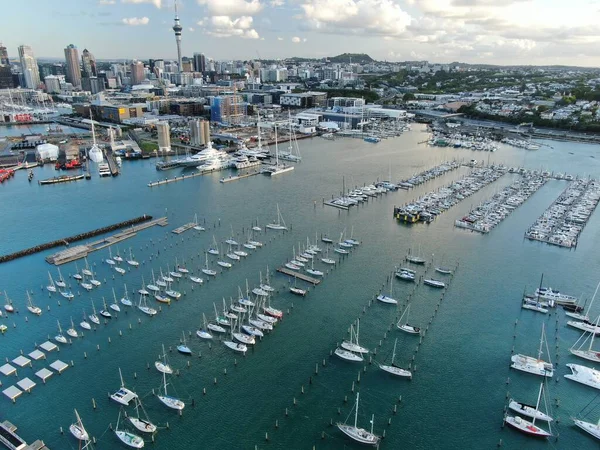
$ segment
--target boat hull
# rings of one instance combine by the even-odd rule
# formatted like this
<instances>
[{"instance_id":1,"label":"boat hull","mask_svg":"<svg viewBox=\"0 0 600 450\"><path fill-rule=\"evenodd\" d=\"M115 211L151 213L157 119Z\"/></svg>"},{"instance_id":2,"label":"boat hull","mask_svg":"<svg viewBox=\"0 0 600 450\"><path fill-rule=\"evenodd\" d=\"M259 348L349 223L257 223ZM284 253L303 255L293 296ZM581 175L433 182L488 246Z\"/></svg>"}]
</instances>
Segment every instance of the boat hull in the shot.
<instances>
[{"instance_id":1,"label":"boat hull","mask_svg":"<svg viewBox=\"0 0 600 450\"><path fill-rule=\"evenodd\" d=\"M377 446L379 444L380 438L377 436L363 429L344 424L338 423L337 426L339 430L352 439L360 443L373 446Z\"/></svg>"},{"instance_id":2,"label":"boat hull","mask_svg":"<svg viewBox=\"0 0 600 450\"><path fill-rule=\"evenodd\" d=\"M530 422L517 416L506 416L505 421L508 425L528 435L541 438L546 438L552 436L551 433L544 430Z\"/></svg>"}]
</instances>

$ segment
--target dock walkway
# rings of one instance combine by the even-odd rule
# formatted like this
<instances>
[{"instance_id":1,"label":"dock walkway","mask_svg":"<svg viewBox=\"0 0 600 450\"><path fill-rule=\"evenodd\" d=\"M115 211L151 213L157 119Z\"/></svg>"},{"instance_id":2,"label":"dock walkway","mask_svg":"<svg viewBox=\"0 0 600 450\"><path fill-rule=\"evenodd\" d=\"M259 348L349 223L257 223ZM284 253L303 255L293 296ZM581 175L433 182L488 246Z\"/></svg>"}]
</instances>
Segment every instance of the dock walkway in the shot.
<instances>
[{"instance_id":1,"label":"dock walkway","mask_svg":"<svg viewBox=\"0 0 600 450\"><path fill-rule=\"evenodd\" d=\"M320 284L321 280L319 279L314 278L301 273L290 270L284 267L277 268L277 272L305 281L314 285L316 285Z\"/></svg>"},{"instance_id":2,"label":"dock walkway","mask_svg":"<svg viewBox=\"0 0 600 450\"><path fill-rule=\"evenodd\" d=\"M261 173L260 171L255 171L257 172L253 172L241 175L233 176L231 176L227 178L221 178L219 181L222 183L226 183L239 180L253 176L257 175Z\"/></svg>"},{"instance_id":3,"label":"dock walkway","mask_svg":"<svg viewBox=\"0 0 600 450\"><path fill-rule=\"evenodd\" d=\"M184 225L172 230L172 233L176 234L180 234L191 229L198 224L194 223L186 223L188 224L184 224Z\"/></svg>"}]
</instances>

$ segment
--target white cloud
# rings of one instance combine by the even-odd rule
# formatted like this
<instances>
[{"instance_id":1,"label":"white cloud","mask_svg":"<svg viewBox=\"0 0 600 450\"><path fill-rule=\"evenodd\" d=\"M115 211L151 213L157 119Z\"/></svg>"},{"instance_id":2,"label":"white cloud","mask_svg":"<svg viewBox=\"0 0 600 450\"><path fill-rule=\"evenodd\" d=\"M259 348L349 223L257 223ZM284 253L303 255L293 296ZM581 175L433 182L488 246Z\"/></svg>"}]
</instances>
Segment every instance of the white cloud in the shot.
<instances>
[{"instance_id":1,"label":"white cloud","mask_svg":"<svg viewBox=\"0 0 600 450\"><path fill-rule=\"evenodd\" d=\"M279 7L284 5L285 3L285 1L283 0L271 0L270 3L271 6L274 7Z\"/></svg>"},{"instance_id":2,"label":"white cloud","mask_svg":"<svg viewBox=\"0 0 600 450\"><path fill-rule=\"evenodd\" d=\"M188 29L190 32L194 32L194 28L193 27L189 27Z\"/></svg>"},{"instance_id":3,"label":"white cloud","mask_svg":"<svg viewBox=\"0 0 600 450\"><path fill-rule=\"evenodd\" d=\"M393 0L302 0L303 19L308 21L308 27L315 30L324 32L346 34L360 34L390 36L400 36L404 34L412 19L410 15L398 4Z\"/></svg>"},{"instance_id":4,"label":"white cloud","mask_svg":"<svg viewBox=\"0 0 600 450\"><path fill-rule=\"evenodd\" d=\"M158 8L160 9L162 6L162 0L121 0L122 3L141 4L152 4Z\"/></svg>"},{"instance_id":5,"label":"white cloud","mask_svg":"<svg viewBox=\"0 0 600 450\"><path fill-rule=\"evenodd\" d=\"M116 0L99 0L98 3L100 5L112 5L116 3Z\"/></svg>"},{"instance_id":6,"label":"white cloud","mask_svg":"<svg viewBox=\"0 0 600 450\"><path fill-rule=\"evenodd\" d=\"M299 43L301 42L301 38L296 36L294 37L292 37L291 40L293 43Z\"/></svg>"},{"instance_id":7,"label":"white cloud","mask_svg":"<svg viewBox=\"0 0 600 450\"><path fill-rule=\"evenodd\" d=\"M197 0L198 4L206 7L211 14L217 16L234 16L251 15L260 11L263 7L259 0Z\"/></svg>"},{"instance_id":8,"label":"white cloud","mask_svg":"<svg viewBox=\"0 0 600 450\"><path fill-rule=\"evenodd\" d=\"M122 23L129 26L135 26L146 25L150 22L148 17L142 17L140 18L136 17L132 17L130 18L124 18L122 19Z\"/></svg>"},{"instance_id":9,"label":"white cloud","mask_svg":"<svg viewBox=\"0 0 600 450\"><path fill-rule=\"evenodd\" d=\"M234 19L229 16L211 16L213 17L204 18L202 22L206 28L206 33L218 37L239 37L247 39L259 39L260 37L257 31L252 28L253 22L253 18L250 16L242 16Z\"/></svg>"},{"instance_id":10,"label":"white cloud","mask_svg":"<svg viewBox=\"0 0 600 450\"><path fill-rule=\"evenodd\" d=\"M285 39L282 37L277 37L278 42L279 41L283 41Z\"/></svg>"}]
</instances>

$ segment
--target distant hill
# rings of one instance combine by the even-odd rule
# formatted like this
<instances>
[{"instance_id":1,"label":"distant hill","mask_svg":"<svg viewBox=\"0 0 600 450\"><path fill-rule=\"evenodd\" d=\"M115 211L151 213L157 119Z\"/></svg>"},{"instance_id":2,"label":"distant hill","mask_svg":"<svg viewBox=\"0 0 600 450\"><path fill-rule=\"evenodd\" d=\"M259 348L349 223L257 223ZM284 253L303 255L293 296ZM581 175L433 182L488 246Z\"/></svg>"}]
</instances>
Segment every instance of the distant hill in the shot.
<instances>
[{"instance_id":1,"label":"distant hill","mask_svg":"<svg viewBox=\"0 0 600 450\"><path fill-rule=\"evenodd\" d=\"M335 63L349 63L349 62L365 64L367 63L371 63L375 61L368 54L360 53L343 53L343 54L328 58L330 62Z\"/></svg>"}]
</instances>

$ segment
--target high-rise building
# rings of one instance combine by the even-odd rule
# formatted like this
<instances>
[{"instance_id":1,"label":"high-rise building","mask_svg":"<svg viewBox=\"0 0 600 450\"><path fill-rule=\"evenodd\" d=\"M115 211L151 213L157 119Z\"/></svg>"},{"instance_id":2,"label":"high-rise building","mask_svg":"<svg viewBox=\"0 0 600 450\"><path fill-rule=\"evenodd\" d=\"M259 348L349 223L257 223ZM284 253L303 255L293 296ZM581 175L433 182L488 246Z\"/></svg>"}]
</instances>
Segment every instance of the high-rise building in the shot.
<instances>
[{"instance_id":1,"label":"high-rise building","mask_svg":"<svg viewBox=\"0 0 600 450\"><path fill-rule=\"evenodd\" d=\"M32 50L30 46L22 45L18 47L19 56L22 68L24 83L26 87L31 89L35 89L39 86L40 82L39 70L37 62L35 58Z\"/></svg>"},{"instance_id":2,"label":"high-rise building","mask_svg":"<svg viewBox=\"0 0 600 450\"><path fill-rule=\"evenodd\" d=\"M64 51L66 62L66 80L73 85L73 87L77 89L81 89L81 72L79 62L79 56L78 52L77 47L71 44L65 48Z\"/></svg>"},{"instance_id":3,"label":"high-rise building","mask_svg":"<svg viewBox=\"0 0 600 450\"><path fill-rule=\"evenodd\" d=\"M84 75L85 76L90 78L98 75L97 71L96 62L94 55L86 49L82 53L82 63Z\"/></svg>"},{"instance_id":4,"label":"high-rise building","mask_svg":"<svg viewBox=\"0 0 600 450\"><path fill-rule=\"evenodd\" d=\"M50 94L56 93L60 93L61 89L60 84L59 77L54 75L49 75L44 78L44 82L46 87L46 92Z\"/></svg>"},{"instance_id":5,"label":"high-rise building","mask_svg":"<svg viewBox=\"0 0 600 450\"><path fill-rule=\"evenodd\" d=\"M193 59L194 61L194 70L197 72L201 72L204 74L206 71L206 59L204 54L200 53L194 53Z\"/></svg>"},{"instance_id":6,"label":"high-rise building","mask_svg":"<svg viewBox=\"0 0 600 450\"><path fill-rule=\"evenodd\" d=\"M186 57L183 57L182 60L180 72L191 72L193 71L192 64L192 60Z\"/></svg>"},{"instance_id":7,"label":"high-rise building","mask_svg":"<svg viewBox=\"0 0 600 450\"><path fill-rule=\"evenodd\" d=\"M0 41L0 65L9 65L9 59L7 49Z\"/></svg>"},{"instance_id":8,"label":"high-rise building","mask_svg":"<svg viewBox=\"0 0 600 450\"><path fill-rule=\"evenodd\" d=\"M13 75L10 66L6 65L0 65L0 89L11 89L15 87L13 79Z\"/></svg>"},{"instance_id":9,"label":"high-rise building","mask_svg":"<svg viewBox=\"0 0 600 450\"><path fill-rule=\"evenodd\" d=\"M133 61L130 66L131 76L131 84L134 85L142 84L145 78L144 71L144 64L140 61Z\"/></svg>"},{"instance_id":10,"label":"high-rise building","mask_svg":"<svg viewBox=\"0 0 600 450\"><path fill-rule=\"evenodd\" d=\"M180 72L182 69L181 45L181 39L182 27L180 23L177 11L177 0L175 0L175 14L174 25L172 28L175 34L176 44L177 46L178 68Z\"/></svg>"},{"instance_id":11,"label":"high-rise building","mask_svg":"<svg viewBox=\"0 0 600 450\"><path fill-rule=\"evenodd\" d=\"M190 122L191 136L191 145L196 146L202 146L208 143L206 132L208 126L208 122L203 120L195 119Z\"/></svg>"},{"instance_id":12,"label":"high-rise building","mask_svg":"<svg viewBox=\"0 0 600 450\"><path fill-rule=\"evenodd\" d=\"M171 151L170 131L169 122L157 122L158 140L159 152L167 153Z\"/></svg>"}]
</instances>

